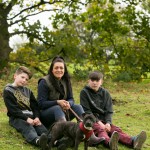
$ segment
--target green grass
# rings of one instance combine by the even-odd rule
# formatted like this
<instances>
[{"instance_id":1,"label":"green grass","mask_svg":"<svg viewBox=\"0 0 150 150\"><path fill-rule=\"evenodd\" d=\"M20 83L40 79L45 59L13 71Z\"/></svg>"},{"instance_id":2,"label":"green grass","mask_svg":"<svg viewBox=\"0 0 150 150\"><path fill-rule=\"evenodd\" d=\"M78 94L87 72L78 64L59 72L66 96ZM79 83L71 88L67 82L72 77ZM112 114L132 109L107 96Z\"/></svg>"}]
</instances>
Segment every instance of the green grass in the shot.
<instances>
[{"instance_id":1,"label":"green grass","mask_svg":"<svg viewBox=\"0 0 150 150\"><path fill-rule=\"evenodd\" d=\"M141 130L145 130L147 133L147 137L148 137L144 145L143 150L150 150L150 125L149 127L150 121L150 82L134 83L122 83L124 82L115 83L110 81L106 81L105 83L104 81L104 87L108 89L112 96L114 104L114 110L113 123L118 126L122 128L124 132L128 133L130 135L137 135ZM1 150L9 150L7 149L16 150L36 150L40 149L27 143L21 135L14 129L8 124L8 118L6 114L7 112L2 97L2 92L4 87L7 82L2 80L0 80L0 96L1 94L0 101L0 146ZM73 86L73 90L74 96L76 103L79 103L79 94L81 89L86 85L86 81L80 81L72 80ZM37 94L37 79L31 79L29 86L33 91L36 97ZM88 149L91 150L98 149L102 150L106 150L108 149L102 146L101 144L99 147L95 148L93 147ZM128 150L131 149L127 147L120 144L119 145L119 149L122 150ZM83 144L82 142L79 149L83 150Z\"/></svg>"}]
</instances>

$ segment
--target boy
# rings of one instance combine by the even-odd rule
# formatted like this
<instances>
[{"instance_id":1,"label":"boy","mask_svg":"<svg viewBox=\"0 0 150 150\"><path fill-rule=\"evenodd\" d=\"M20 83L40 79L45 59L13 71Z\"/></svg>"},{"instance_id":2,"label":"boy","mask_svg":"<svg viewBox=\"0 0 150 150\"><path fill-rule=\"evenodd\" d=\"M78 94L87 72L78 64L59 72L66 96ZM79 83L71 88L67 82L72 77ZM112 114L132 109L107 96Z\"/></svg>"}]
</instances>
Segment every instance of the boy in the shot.
<instances>
[{"instance_id":1,"label":"boy","mask_svg":"<svg viewBox=\"0 0 150 150\"><path fill-rule=\"evenodd\" d=\"M140 150L142 147L146 139L146 132L144 131L142 131L139 135L132 137L123 132L120 128L112 124L112 120L113 108L112 99L109 93L106 89L102 88L101 86L103 82L103 74L97 71L94 71L89 74L89 76L88 85L84 87L80 94L80 102L86 114L87 113L92 113L98 118L98 122L94 125L94 130L95 134L99 137L104 137L105 139L104 145L108 147L112 150L118 150L118 141L125 145L133 148L137 150Z\"/></svg>"},{"instance_id":2,"label":"boy","mask_svg":"<svg viewBox=\"0 0 150 150\"><path fill-rule=\"evenodd\" d=\"M29 69L23 66L20 66L16 71L14 75L14 82L11 84L7 84L5 88L4 87L3 95L4 101L7 108L7 115L9 118L9 124L22 134L26 141L37 146L41 146L42 150L46 150L47 148L47 141L48 139L46 134L47 130L44 125L43 126L41 122L39 119L39 113L38 104L31 90L24 86L28 85L27 84L29 79L31 79L32 75L32 74Z\"/></svg>"}]
</instances>

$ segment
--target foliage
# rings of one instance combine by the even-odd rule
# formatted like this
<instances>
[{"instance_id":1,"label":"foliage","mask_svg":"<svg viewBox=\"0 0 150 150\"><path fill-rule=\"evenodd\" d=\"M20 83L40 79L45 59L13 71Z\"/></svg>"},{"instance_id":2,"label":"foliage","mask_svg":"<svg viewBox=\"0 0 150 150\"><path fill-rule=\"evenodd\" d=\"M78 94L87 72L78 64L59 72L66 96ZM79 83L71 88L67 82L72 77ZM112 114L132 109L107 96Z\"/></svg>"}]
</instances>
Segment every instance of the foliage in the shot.
<instances>
[{"instance_id":1,"label":"foliage","mask_svg":"<svg viewBox=\"0 0 150 150\"><path fill-rule=\"evenodd\" d=\"M116 82L121 81L128 82L132 81L129 73L127 72L121 72L123 73L119 73L115 79L114 77L114 81L118 81Z\"/></svg>"},{"instance_id":2,"label":"foliage","mask_svg":"<svg viewBox=\"0 0 150 150\"><path fill-rule=\"evenodd\" d=\"M145 10L150 13L150 0L142 0L141 3L141 4L144 9Z\"/></svg>"},{"instance_id":3,"label":"foliage","mask_svg":"<svg viewBox=\"0 0 150 150\"><path fill-rule=\"evenodd\" d=\"M49 57L49 56L51 52L52 51L44 51L45 47L37 44L38 43L33 43L35 44L30 45L32 44L26 44L18 49L17 52L12 52L10 55L10 61L13 62L17 63L21 65L23 65L30 66L30 67L35 69L37 71L43 74L47 74L48 66L49 66L49 62L44 63L46 62L43 61L51 59ZM45 57L46 55L47 57L47 58Z\"/></svg>"},{"instance_id":4,"label":"foliage","mask_svg":"<svg viewBox=\"0 0 150 150\"><path fill-rule=\"evenodd\" d=\"M150 17L142 10L137 10L138 5L137 1L131 1L133 2L127 0L120 4L120 2L116 3L106 3L106 1L96 2L98 1L90 1L92 2L86 6L86 11L82 13L75 17L74 14L68 15L67 19L62 19L62 14L60 13L57 14L57 19L59 20L54 20L53 25L58 29L60 26L62 29L62 24L64 25L63 27L66 28L71 25L76 30L76 34L74 31L74 39L80 41L78 46L80 51L75 55L74 60L76 64L80 63L81 67L86 62L85 68L92 66L97 69L100 70L106 74L112 74L110 64L113 61L114 68L118 68L120 66L115 75L120 74L123 72L128 72L130 75L130 80L141 80L142 76L146 77L148 72L150 71L149 59L148 55L150 55L149 46L149 23ZM82 77L82 68L80 71ZM77 71L79 72L79 67Z\"/></svg>"},{"instance_id":5,"label":"foliage","mask_svg":"<svg viewBox=\"0 0 150 150\"><path fill-rule=\"evenodd\" d=\"M9 0L7 1L4 0L0 1L0 28L3 29L0 33L0 41L1 45L0 50L0 71L5 67L6 67L9 61L9 56L12 51L12 50L9 45L9 40L11 36L18 35L25 36L28 38L31 43L37 41L35 42L41 43L47 46L48 48L49 49L55 46L55 42L52 36L53 33L49 27L47 27L40 22L39 19L35 19L34 17L46 12L51 16L55 12L57 15L57 11L62 11L62 17L64 12L65 11L72 12L76 13L75 12L77 8L78 11L79 7L78 5L86 5L81 1L77 1L79 2L65 0L63 1L44 1L36 0L32 2L21 0L22 1L14 0ZM85 3L88 3L88 0L86 0ZM59 49L57 49L58 54L59 53ZM7 29L11 28L11 30Z\"/></svg>"},{"instance_id":6,"label":"foliage","mask_svg":"<svg viewBox=\"0 0 150 150\"><path fill-rule=\"evenodd\" d=\"M28 3L24 1L19 1L16 0L12 1L3 1L0 3L1 21L0 28L4 29L0 35L0 41L2 41L0 52L0 72L3 72L8 63L16 62L20 64L25 64L34 68L44 74L50 59L56 55L60 55L64 56L67 62L76 64L85 67L83 72L83 67L79 68L75 66L74 68L76 75L80 74L81 77L86 76L82 73L92 69L100 70L105 74L110 75L113 79L113 76L117 77L126 72L130 75L130 79L140 81L142 77L147 78L147 72L150 72L150 63L149 65L150 57L150 35L149 31L150 29L150 17L148 12L148 8L143 4L149 4L149 0L143 1L140 0L110 1L105 0L101 1L90 0L72 1L65 0L60 2L58 1L43 1L35 0L34 2ZM15 34L21 35L25 35L28 37L30 44L22 46L13 53L9 46L9 38ZM53 26L53 29L42 24L38 19L34 22L29 21L32 17L47 11L51 14L49 20ZM13 27L14 31L8 32L8 27ZM115 68L115 72L111 67ZM17 8L18 11L13 11ZM17 24L19 28L15 26Z\"/></svg>"},{"instance_id":7,"label":"foliage","mask_svg":"<svg viewBox=\"0 0 150 150\"><path fill-rule=\"evenodd\" d=\"M73 74L75 79L80 80L82 80L87 79L89 72L90 70L91 72L91 67L87 68L84 68L83 64L82 66L80 65L76 65L78 64L74 65L74 69Z\"/></svg>"}]
</instances>

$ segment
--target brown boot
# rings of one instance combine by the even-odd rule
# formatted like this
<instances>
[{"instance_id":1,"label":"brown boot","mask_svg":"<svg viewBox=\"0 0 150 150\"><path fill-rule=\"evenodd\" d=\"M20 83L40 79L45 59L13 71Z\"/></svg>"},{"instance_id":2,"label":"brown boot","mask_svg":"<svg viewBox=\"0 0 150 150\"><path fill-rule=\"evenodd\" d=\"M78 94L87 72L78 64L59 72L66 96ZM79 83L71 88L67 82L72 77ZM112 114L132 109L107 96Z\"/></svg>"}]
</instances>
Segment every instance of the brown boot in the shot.
<instances>
[{"instance_id":1,"label":"brown boot","mask_svg":"<svg viewBox=\"0 0 150 150\"><path fill-rule=\"evenodd\" d=\"M105 140L105 138L103 137L96 137L94 133L93 133L90 138L89 142L89 146L95 146L99 144L104 142Z\"/></svg>"}]
</instances>

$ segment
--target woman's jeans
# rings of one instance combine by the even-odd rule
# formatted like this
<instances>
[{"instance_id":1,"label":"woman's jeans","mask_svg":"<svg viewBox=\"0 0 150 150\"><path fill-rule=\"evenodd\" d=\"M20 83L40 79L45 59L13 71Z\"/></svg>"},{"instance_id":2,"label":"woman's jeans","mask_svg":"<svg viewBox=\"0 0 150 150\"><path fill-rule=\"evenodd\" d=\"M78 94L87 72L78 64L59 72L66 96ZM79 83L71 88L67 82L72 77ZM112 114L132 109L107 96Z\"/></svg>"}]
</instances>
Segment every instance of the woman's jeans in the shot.
<instances>
[{"instance_id":1,"label":"woman's jeans","mask_svg":"<svg viewBox=\"0 0 150 150\"><path fill-rule=\"evenodd\" d=\"M64 119L68 120L66 118L66 114L59 105L55 105L55 106L49 108L45 110L42 110L41 113L41 120L44 125L48 128L55 122L60 120ZM71 106L72 109L80 118L84 112L84 111L81 105L75 104ZM68 111L70 120L73 120L71 119L75 118L74 114L71 113L71 111Z\"/></svg>"},{"instance_id":2,"label":"woman's jeans","mask_svg":"<svg viewBox=\"0 0 150 150\"><path fill-rule=\"evenodd\" d=\"M28 123L25 120L11 117L9 119L9 124L13 127L19 132L21 133L26 140L26 141L30 143L35 144L34 142L36 138L38 138L42 133L46 133L48 132L44 125L34 126Z\"/></svg>"}]
</instances>

